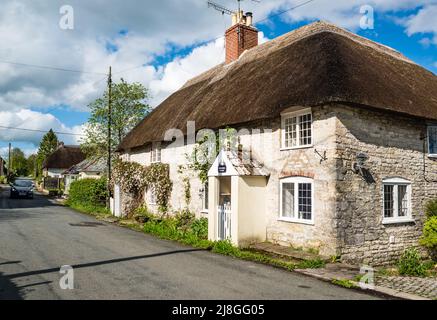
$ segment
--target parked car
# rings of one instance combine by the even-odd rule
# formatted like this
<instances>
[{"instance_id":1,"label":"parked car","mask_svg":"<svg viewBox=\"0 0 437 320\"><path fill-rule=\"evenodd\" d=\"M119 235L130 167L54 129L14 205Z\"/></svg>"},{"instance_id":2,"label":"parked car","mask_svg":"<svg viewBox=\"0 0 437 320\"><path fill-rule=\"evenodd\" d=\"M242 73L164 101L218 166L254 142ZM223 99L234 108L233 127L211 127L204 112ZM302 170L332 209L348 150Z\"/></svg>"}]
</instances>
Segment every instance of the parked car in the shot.
<instances>
[{"instance_id":1,"label":"parked car","mask_svg":"<svg viewBox=\"0 0 437 320\"><path fill-rule=\"evenodd\" d=\"M13 198L17 198L21 197L32 198L34 197L34 187L35 187L34 183L30 180L22 180L18 179L9 185L11 186L10 193L10 197Z\"/></svg>"}]
</instances>

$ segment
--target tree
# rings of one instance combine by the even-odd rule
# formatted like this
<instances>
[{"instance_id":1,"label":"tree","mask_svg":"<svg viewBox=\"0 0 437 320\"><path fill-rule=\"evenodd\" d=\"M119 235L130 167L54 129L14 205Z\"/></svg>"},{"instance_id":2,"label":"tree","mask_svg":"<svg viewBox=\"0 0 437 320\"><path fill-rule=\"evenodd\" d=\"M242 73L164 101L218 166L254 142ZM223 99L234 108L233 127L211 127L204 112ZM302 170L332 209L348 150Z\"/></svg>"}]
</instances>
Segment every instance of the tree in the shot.
<instances>
[{"instance_id":1,"label":"tree","mask_svg":"<svg viewBox=\"0 0 437 320\"><path fill-rule=\"evenodd\" d=\"M35 154L31 154L27 159L27 166L28 174L33 176L36 177L38 173L37 174L38 156Z\"/></svg>"},{"instance_id":2,"label":"tree","mask_svg":"<svg viewBox=\"0 0 437 320\"><path fill-rule=\"evenodd\" d=\"M28 173L27 160L24 153L21 149L17 148L13 148L11 154L11 161L12 163L11 168L12 173L16 176L26 176L30 173Z\"/></svg>"},{"instance_id":3,"label":"tree","mask_svg":"<svg viewBox=\"0 0 437 320\"><path fill-rule=\"evenodd\" d=\"M41 174L42 170L42 165L45 160L49 156L57 149L59 142L59 141L56 135L52 129L50 129L47 134L44 135L40 143L37 155L36 164L36 174L38 178Z\"/></svg>"},{"instance_id":4,"label":"tree","mask_svg":"<svg viewBox=\"0 0 437 320\"><path fill-rule=\"evenodd\" d=\"M146 116L150 109L147 102L150 97L148 89L139 83L128 83L122 79L120 83L114 83L112 86L112 108L111 125L112 133L110 143L111 149L114 150L128 133L132 129ZM108 146L107 136L108 128L108 89L103 96L89 104L91 114L85 134L86 136L83 140L81 146L83 151L90 157L106 157Z\"/></svg>"},{"instance_id":5,"label":"tree","mask_svg":"<svg viewBox=\"0 0 437 320\"><path fill-rule=\"evenodd\" d=\"M48 133L44 135L40 143L38 151L38 155L44 160L56 150L58 146L59 141L56 135L52 129L50 129Z\"/></svg>"}]
</instances>

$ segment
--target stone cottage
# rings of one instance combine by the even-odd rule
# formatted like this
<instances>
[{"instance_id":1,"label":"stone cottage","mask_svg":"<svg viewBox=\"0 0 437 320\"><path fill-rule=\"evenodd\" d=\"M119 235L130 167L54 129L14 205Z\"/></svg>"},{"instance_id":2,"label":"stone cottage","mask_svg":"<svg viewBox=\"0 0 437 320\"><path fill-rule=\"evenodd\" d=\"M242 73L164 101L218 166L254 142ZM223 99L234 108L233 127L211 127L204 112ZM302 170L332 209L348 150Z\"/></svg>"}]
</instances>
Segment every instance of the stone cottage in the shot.
<instances>
[{"instance_id":1,"label":"stone cottage","mask_svg":"<svg viewBox=\"0 0 437 320\"><path fill-rule=\"evenodd\" d=\"M159 106L130 132L118 148L122 159L148 165L157 161L170 164L170 177L174 185L170 201L171 209L177 210L185 208L183 174L190 179L191 202L188 207L199 216L209 217L209 239L215 240L228 238L237 245L244 246L254 242L270 241L282 245L318 249L323 256L340 255L344 261L383 264L393 261L405 248L417 245L424 219L424 205L427 200L437 197L437 76L396 51L327 23L319 22L308 25L261 45L257 45L257 31L241 13L226 34L226 62L192 79ZM207 184L202 185L195 172L181 172L178 168L185 163L196 142L205 137L205 132L215 132L225 128L233 128L238 134L237 150L226 143L212 163ZM145 201L150 209L155 209L153 190L148 190ZM117 193L118 202L124 195Z\"/></svg>"}]
</instances>

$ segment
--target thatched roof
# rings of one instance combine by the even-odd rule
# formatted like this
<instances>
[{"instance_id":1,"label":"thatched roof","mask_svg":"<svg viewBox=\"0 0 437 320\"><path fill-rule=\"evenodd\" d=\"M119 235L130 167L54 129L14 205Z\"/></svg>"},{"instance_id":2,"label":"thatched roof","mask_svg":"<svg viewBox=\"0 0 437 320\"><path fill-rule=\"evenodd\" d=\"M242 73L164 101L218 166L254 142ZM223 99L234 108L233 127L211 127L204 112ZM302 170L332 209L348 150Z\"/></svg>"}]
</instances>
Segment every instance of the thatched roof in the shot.
<instances>
[{"instance_id":1,"label":"thatched roof","mask_svg":"<svg viewBox=\"0 0 437 320\"><path fill-rule=\"evenodd\" d=\"M162 141L167 130L175 128L186 132L186 121L195 121L197 130L204 128L217 129L225 126L257 120L272 118L279 116L282 110L294 105L311 106L340 102L354 105L358 107L369 107L396 112L422 118L437 119L437 76L416 64L394 50L327 23L317 22L301 28L247 51L235 62L227 65L222 64L190 80L179 90L170 96L129 133L119 146L119 151L142 146L152 141Z\"/></svg>"},{"instance_id":2,"label":"thatched roof","mask_svg":"<svg viewBox=\"0 0 437 320\"><path fill-rule=\"evenodd\" d=\"M85 154L81 150L79 146L72 146L60 145L58 149L53 152L43 163L43 169L67 169L78 163L82 162L85 158Z\"/></svg>"},{"instance_id":3,"label":"thatched roof","mask_svg":"<svg viewBox=\"0 0 437 320\"><path fill-rule=\"evenodd\" d=\"M81 173L81 172L86 173L103 173L107 170L107 166L106 159L102 158L98 158L96 159L86 159L79 163L72 166L67 170L63 173L65 174L69 174L73 175Z\"/></svg>"}]
</instances>

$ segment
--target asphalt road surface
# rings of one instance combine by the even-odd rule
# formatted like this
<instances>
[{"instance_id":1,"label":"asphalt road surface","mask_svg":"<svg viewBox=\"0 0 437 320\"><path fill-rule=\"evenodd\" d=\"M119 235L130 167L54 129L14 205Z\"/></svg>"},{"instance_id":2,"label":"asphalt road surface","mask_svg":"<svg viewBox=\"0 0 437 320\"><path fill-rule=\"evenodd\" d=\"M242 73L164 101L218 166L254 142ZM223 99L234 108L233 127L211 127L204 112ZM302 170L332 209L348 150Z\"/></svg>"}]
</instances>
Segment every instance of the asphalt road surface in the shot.
<instances>
[{"instance_id":1,"label":"asphalt road surface","mask_svg":"<svg viewBox=\"0 0 437 320\"><path fill-rule=\"evenodd\" d=\"M243 261L180 245L176 243L160 240L144 234L109 224L99 222L92 218L55 204L45 197L38 195L32 200L8 198L8 189L4 186L0 196L0 299L187 299L191 300L206 299L376 299L372 296L335 286L321 281L260 264ZM74 267L74 290L65 290L60 288L60 268L66 264Z\"/></svg>"}]
</instances>

